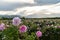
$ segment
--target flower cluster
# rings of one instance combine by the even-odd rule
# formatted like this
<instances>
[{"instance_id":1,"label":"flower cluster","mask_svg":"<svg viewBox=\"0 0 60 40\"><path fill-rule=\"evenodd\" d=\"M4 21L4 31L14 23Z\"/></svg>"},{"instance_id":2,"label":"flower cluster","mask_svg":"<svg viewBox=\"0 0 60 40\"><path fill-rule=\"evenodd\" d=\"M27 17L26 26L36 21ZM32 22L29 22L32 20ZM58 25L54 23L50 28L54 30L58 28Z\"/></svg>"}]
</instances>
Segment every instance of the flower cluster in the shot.
<instances>
[{"instance_id":1,"label":"flower cluster","mask_svg":"<svg viewBox=\"0 0 60 40\"><path fill-rule=\"evenodd\" d=\"M21 19L17 17L16 17L14 18L13 19L13 25L17 26L21 23ZM22 33L23 33L27 31L27 27L24 25L23 25L19 27L19 32ZM42 36L42 32L41 31L37 31L36 34L37 37L41 37Z\"/></svg>"},{"instance_id":2,"label":"flower cluster","mask_svg":"<svg viewBox=\"0 0 60 40\"><path fill-rule=\"evenodd\" d=\"M0 25L0 30L4 30L5 29L5 25L6 24L2 23Z\"/></svg>"},{"instance_id":3,"label":"flower cluster","mask_svg":"<svg viewBox=\"0 0 60 40\"><path fill-rule=\"evenodd\" d=\"M7 40L11 40L12 39L12 40L15 40L17 38L17 40L19 39L21 39L21 40L40 40L41 39L41 40L49 40L47 39L49 36L51 39L52 37L55 37L56 38L55 36L58 35L58 38L60 38L59 34L60 35L60 26L59 25L57 26L55 25L56 23L55 23L51 21L51 22L50 21L47 21L47 22L45 21L44 22L42 21L42 22L30 22L30 21L26 23L26 21L25 20L21 20L19 17L15 17L12 19L12 24L11 25L10 24L8 24L9 22L6 24L2 22L2 23L0 23L0 31L3 31L3 38L4 38L4 35L5 35L5 38L7 36L8 37L8 36L11 37L11 39L7 39ZM45 29L44 29L44 25L48 27L45 27ZM4 34L4 31L5 31L5 34ZM55 35L55 36L52 36L52 35ZM5 30L6 28L7 30ZM0 34L1 36L2 34ZM50 36L52 36L51 38ZM12 26L10 27L10 26ZM51 34L53 34L51 35ZM55 34L57 34L55 35ZM12 37L12 36L14 36ZM31 38L29 39L29 38ZM54 25L55 25L55 26ZM54 26L54 27L53 26ZM19 35L19 36L18 35ZM47 37L47 38L46 37ZM46 38L46 39L45 39ZM54 39L53 40L54 40Z\"/></svg>"}]
</instances>

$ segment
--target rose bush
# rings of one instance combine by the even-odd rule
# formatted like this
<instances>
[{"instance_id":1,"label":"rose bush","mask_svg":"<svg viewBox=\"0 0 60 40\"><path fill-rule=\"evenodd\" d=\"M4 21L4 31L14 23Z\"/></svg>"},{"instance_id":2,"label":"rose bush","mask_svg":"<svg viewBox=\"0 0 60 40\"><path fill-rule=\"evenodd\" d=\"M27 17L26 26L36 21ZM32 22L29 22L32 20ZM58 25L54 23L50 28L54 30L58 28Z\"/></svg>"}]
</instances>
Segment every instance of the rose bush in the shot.
<instances>
[{"instance_id":1,"label":"rose bush","mask_svg":"<svg viewBox=\"0 0 60 40\"><path fill-rule=\"evenodd\" d=\"M4 22L0 23L0 40L60 40L60 25L59 27L60 24L53 21L51 21L51 22L46 20L45 22L45 20L40 22L31 22L34 20L30 21L26 21L25 17L24 19L20 19L19 17L14 17L16 18L13 18L11 22L5 23L7 22L3 23ZM49 26L48 27L48 25L49 25ZM53 25L53 26L52 27L52 25Z\"/></svg>"}]
</instances>

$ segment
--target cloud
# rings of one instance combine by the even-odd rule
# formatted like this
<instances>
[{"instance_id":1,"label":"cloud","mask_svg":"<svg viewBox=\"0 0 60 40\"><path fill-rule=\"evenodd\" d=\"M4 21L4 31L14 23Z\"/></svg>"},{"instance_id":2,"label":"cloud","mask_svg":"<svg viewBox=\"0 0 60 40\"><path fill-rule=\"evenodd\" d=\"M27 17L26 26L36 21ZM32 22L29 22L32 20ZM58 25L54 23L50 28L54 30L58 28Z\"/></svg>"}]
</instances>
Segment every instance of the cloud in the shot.
<instances>
[{"instance_id":1,"label":"cloud","mask_svg":"<svg viewBox=\"0 0 60 40\"><path fill-rule=\"evenodd\" d=\"M0 2L1 2L0 5L0 15L18 15L27 17L31 18L32 17L40 18L41 17L52 17L59 16L60 14L60 3L57 2L56 4L54 3L53 3L49 5L40 5L40 3L37 3L36 5L36 1L32 0L26 0L28 1L24 0L14 0L16 1L12 0L7 1L9 0L3 0L1 1ZM42 0L40 1L45 1L43 3L46 1ZM50 2L50 1L49 0L49 2Z\"/></svg>"},{"instance_id":2,"label":"cloud","mask_svg":"<svg viewBox=\"0 0 60 40\"><path fill-rule=\"evenodd\" d=\"M47 11L48 11L52 13L60 13L60 6L55 6L55 7L47 9Z\"/></svg>"},{"instance_id":3,"label":"cloud","mask_svg":"<svg viewBox=\"0 0 60 40\"><path fill-rule=\"evenodd\" d=\"M47 13L45 14L50 13L60 13L59 9L60 11L59 7L60 8L59 4L60 6L59 2L58 4L51 5L39 6L26 7L24 7L16 9L17 11L17 13L23 12L24 13L30 15L28 14L40 13L45 13L43 14ZM52 11L51 12L51 10L52 10Z\"/></svg>"},{"instance_id":4,"label":"cloud","mask_svg":"<svg viewBox=\"0 0 60 40\"><path fill-rule=\"evenodd\" d=\"M19 8L29 6L36 6L34 4L26 3L12 3L0 2L0 11L11 11L17 8Z\"/></svg>"},{"instance_id":5,"label":"cloud","mask_svg":"<svg viewBox=\"0 0 60 40\"><path fill-rule=\"evenodd\" d=\"M15 2L26 3L34 3L34 0L1 0L4 2Z\"/></svg>"},{"instance_id":6,"label":"cloud","mask_svg":"<svg viewBox=\"0 0 60 40\"><path fill-rule=\"evenodd\" d=\"M0 15L16 15L15 12L16 11L0 11Z\"/></svg>"},{"instance_id":7,"label":"cloud","mask_svg":"<svg viewBox=\"0 0 60 40\"><path fill-rule=\"evenodd\" d=\"M21 15L21 12L24 14L28 15L40 12L40 11L43 12L45 12L43 11L53 6L33 6L31 7L27 7L17 8L16 10L17 12L15 13L20 13Z\"/></svg>"},{"instance_id":8,"label":"cloud","mask_svg":"<svg viewBox=\"0 0 60 40\"><path fill-rule=\"evenodd\" d=\"M29 16L31 17L35 17L36 16L36 17L42 17L42 16L45 17L47 16L47 17L50 17L51 16L51 17L54 17L53 14L56 16L60 15L60 3L54 4L53 5L44 5L44 6L32 6L32 7L23 7L23 8L18 8L16 14L18 13L18 14L22 14L23 16L29 17ZM46 15L46 16L44 16L40 14L43 14ZM33 15L33 16L30 16L30 15ZM34 15L36 15L34 16ZM40 15L41 15L41 16Z\"/></svg>"},{"instance_id":9,"label":"cloud","mask_svg":"<svg viewBox=\"0 0 60 40\"><path fill-rule=\"evenodd\" d=\"M0 11L11 11L17 8L19 8L27 6L34 6L35 4L34 5L34 0L0 0Z\"/></svg>"},{"instance_id":10,"label":"cloud","mask_svg":"<svg viewBox=\"0 0 60 40\"><path fill-rule=\"evenodd\" d=\"M54 13L56 17L59 13L60 16L60 10L59 12L60 8L60 3L56 3L58 4L49 5L37 6L31 6L30 8L30 6L19 8L15 9L12 11L0 11L0 14L3 13L2 15L19 15L27 17L47 17L53 16ZM45 15L46 16L44 16L44 15Z\"/></svg>"},{"instance_id":11,"label":"cloud","mask_svg":"<svg viewBox=\"0 0 60 40\"><path fill-rule=\"evenodd\" d=\"M36 3L42 5L50 5L48 4L52 5L50 4L55 4L60 2L60 0L34 0L35 2Z\"/></svg>"},{"instance_id":12,"label":"cloud","mask_svg":"<svg viewBox=\"0 0 60 40\"><path fill-rule=\"evenodd\" d=\"M0 0L0 11L11 11L17 8L21 8L24 7L22 8L27 7L37 6L41 6L39 3L42 3L38 0L1 0ZM42 0L41 0L44 5L46 2L47 0L46 1ZM48 2L52 3L50 1ZM37 3L36 5L36 1ZM57 0L55 0L55 1L56 1ZM38 1L40 2L38 2L37 1ZM54 1L53 0L53 2L54 2ZM57 3L58 3L58 2L57 1ZM48 3L47 2L47 4L48 4ZM52 5L53 4L51 4L51 5ZM45 3L44 3L44 2L45 2Z\"/></svg>"},{"instance_id":13,"label":"cloud","mask_svg":"<svg viewBox=\"0 0 60 40\"><path fill-rule=\"evenodd\" d=\"M45 15L47 14L43 14L37 13L39 14L35 14L26 16L28 18L42 18L53 17L60 17L60 14L56 13L58 14L51 13L53 14L49 14Z\"/></svg>"}]
</instances>

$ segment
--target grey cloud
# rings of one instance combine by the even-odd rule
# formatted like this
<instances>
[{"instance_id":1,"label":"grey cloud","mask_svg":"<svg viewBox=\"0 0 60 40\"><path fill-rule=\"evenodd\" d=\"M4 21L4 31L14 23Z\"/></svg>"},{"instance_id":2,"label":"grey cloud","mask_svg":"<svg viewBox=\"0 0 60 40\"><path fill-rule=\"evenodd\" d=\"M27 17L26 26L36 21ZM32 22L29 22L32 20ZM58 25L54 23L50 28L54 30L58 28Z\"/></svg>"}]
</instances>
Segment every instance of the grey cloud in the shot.
<instances>
[{"instance_id":1,"label":"grey cloud","mask_svg":"<svg viewBox=\"0 0 60 40\"><path fill-rule=\"evenodd\" d=\"M45 16L46 18L46 15L42 14L35 14L26 16L28 18L40 18Z\"/></svg>"},{"instance_id":2,"label":"grey cloud","mask_svg":"<svg viewBox=\"0 0 60 40\"><path fill-rule=\"evenodd\" d=\"M35 14L26 16L28 18L41 18L52 17L60 17L60 16L59 12L58 14L53 13L49 15L47 14L43 14L37 13L39 14Z\"/></svg>"},{"instance_id":3,"label":"grey cloud","mask_svg":"<svg viewBox=\"0 0 60 40\"><path fill-rule=\"evenodd\" d=\"M30 7L35 6L47 5L51 4L49 5L54 4L55 4L60 2L60 0L35 0L35 3L34 4L26 3L9 3L1 2L0 0L0 11L12 11L17 8L28 7L26 6ZM43 13L37 12L36 14L34 11L35 14L32 13L32 15L25 16L28 18L35 18L48 17L60 17L60 14L56 13L53 13L49 15L45 14L42 14L46 12L44 11L48 12L49 11L43 10L42 9ZM22 10L24 11L17 13L19 15L21 16L26 14L23 14L27 11L26 10ZM8 14L7 12L6 16Z\"/></svg>"},{"instance_id":4,"label":"grey cloud","mask_svg":"<svg viewBox=\"0 0 60 40\"><path fill-rule=\"evenodd\" d=\"M36 3L40 5L44 5L55 4L60 2L60 0L35 0Z\"/></svg>"},{"instance_id":5,"label":"grey cloud","mask_svg":"<svg viewBox=\"0 0 60 40\"><path fill-rule=\"evenodd\" d=\"M34 6L34 4L26 3L10 3L0 2L0 11L11 11L17 8L19 8L29 6Z\"/></svg>"},{"instance_id":6,"label":"grey cloud","mask_svg":"<svg viewBox=\"0 0 60 40\"><path fill-rule=\"evenodd\" d=\"M35 0L35 3L34 4L28 3L8 3L0 1L0 11L11 11L17 8L19 8L29 6L37 6L50 4L54 4L60 2L60 0ZM36 3L37 3L37 4L36 5Z\"/></svg>"}]
</instances>

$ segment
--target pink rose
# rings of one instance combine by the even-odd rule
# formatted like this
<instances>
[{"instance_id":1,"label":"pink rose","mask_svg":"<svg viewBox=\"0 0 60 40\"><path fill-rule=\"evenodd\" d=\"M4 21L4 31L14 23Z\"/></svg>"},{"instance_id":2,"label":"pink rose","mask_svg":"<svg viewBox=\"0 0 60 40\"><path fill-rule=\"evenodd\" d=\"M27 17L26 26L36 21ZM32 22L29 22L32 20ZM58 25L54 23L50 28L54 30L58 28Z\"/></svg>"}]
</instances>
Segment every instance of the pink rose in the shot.
<instances>
[{"instance_id":1,"label":"pink rose","mask_svg":"<svg viewBox=\"0 0 60 40\"><path fill-rule=\"evenodd\" d=\"M41 31L37 31L36 34L37 37L41 37L42 36L42 32Z\"/></svg>"},{"instance_id":2,"label":"pink rose","mask_svg":"<svg viewBox=\"0 0 60 40\"><path fill-rule=\"evenodd\" d=\"M23 33L27 31L27 27L25 25L21 25L23 26L20 26L19 30L22 34Z\"/></svg>"},{"instance_id":3,"label":"pink rose","mask_svg":"<svg viewBox=\"0 0 60 40\"><path fill-rule=\"evenodd\" d=\"M17 26L21 23L21 19L18 17L17 17L13 18L12 22L13 20L13 25L16 26Z\"/></svg>"},{"instance_id":4,"label":"pink rose","mask_svg":"<svg viewBox=\"0 0 60 40\"><path fill-rule=\"evenodd\" d=\"M3 23L1 24L0 25L0 30L4 30L5 28L5 24Z\"/></svg>"}]
</instances>

